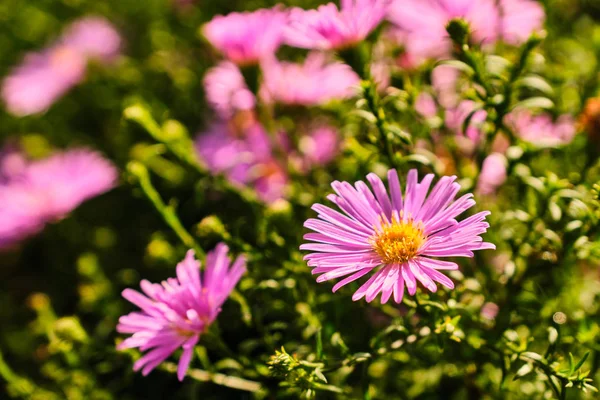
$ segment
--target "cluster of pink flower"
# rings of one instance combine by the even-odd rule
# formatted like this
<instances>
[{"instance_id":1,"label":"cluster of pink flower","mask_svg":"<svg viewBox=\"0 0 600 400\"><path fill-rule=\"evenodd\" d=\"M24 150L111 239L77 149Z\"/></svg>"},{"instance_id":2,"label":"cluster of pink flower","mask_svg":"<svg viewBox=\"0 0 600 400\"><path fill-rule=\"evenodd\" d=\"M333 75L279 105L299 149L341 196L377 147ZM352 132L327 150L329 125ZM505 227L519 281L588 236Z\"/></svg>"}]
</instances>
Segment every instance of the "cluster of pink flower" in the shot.
<instances>
[{"instance_id":1,"label":"cluster of pink flower","mask_svg":"<svg viewBox=\"0 0 600 400\"><path fill-rule=\"evenodd\" d=\"M429 94L422 92L417 100L416 109L425 118L435 117L438 113L438 104L442 107L445 117L445 127L456 134L456 141L465 154L472 155L474 150L481 141L484 134L484 124L487 118L487 112L483 110L475 110L475 102L468 100L461 100L459 94L459 87L465 83L460 81L460 72L452 66L442 65L435 68L432 73L432 81L437 101ZM535 114L526 109L516 108L506 115L504 119L505 129L510 129L516 137L537 147L556 147L568 144L572 141L576 133L576 124L574 118L569 115L561 115L555 120L547 113ZM505 182L506 176L507 161L503 154L507 150L506 141L498 140L494 143L493 152L483 164L478 186L479 193L486 195L494 194L499 187ZM470 115L470 119L466 130L464 124Z\"/></svg>"},{"instance_id":2,"label":"cluster of pink flower","mask_svg":"<svg viewBox=\"0 0 600 400\"><path fill-rule=\"evenodd\" d=\"M16 68L3 82L1 90L1 95L9 112L18 116L24 116L39 113L45 111L59 98L84 79L87 62L92 59L104 63L108 63L114 60L118 55L121 44L121 39L118 33L108 21L98 17L87 17L74 22L58 40L48 48L40 52L28 54L21 65Z\"/></svg>"},{"instance_id":3,"label":"cluster of pink flower","mask_svg":"<svg viewBox=\"0 0 600 400\"><path fill-rule=\"evenodd\" d=\"M25 238L41 231L46 224L60 220L85 201L113 188L117 180L117 170L111 163L95 152L84 149L71 150L53 155L48 158L36 161L30 161L16 148L7 146L0 154L0 222L0 249L12 246Z\"/></svg>"}]
</instances>

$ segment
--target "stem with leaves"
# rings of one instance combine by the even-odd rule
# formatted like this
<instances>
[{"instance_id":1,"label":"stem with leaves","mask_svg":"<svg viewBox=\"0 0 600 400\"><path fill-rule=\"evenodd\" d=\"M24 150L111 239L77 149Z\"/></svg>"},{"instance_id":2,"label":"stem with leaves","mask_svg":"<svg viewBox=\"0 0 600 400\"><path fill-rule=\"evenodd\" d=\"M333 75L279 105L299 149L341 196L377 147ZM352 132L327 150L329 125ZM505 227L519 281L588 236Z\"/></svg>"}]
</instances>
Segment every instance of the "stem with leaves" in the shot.
<instances>
[{"instance_id":1,"label":"stem with leaves","mask_svg":"<svg viewBox=\"0 0 600 400\"><path fill-rule=\"evenodd\" d=\"M205 252L194 239L188 231L184 228L172 206L167 206L162 199L160 195L152 185L148 171L145 166L138 162L130 162L128 166L128 172L135 178L143 192L163 218L166 223L178 237L185 246L195 250L197 257L205 257Z\"/></svg>"}]
</instances>

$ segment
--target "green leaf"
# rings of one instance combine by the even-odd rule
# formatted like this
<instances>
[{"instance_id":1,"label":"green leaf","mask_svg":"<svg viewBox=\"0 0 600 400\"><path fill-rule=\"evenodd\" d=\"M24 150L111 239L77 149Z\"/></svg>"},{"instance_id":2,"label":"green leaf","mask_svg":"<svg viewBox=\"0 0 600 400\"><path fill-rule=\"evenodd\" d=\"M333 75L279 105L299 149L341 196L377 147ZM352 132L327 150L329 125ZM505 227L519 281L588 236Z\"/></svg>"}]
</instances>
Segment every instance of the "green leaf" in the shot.
<instances>
[{"instance_id":1,"label":"green leaf","mask_svg":"<svg viewBox=\"0 0 600 400\"><path fill-rule=\"evenodd\" d=\"M589 350L578 363L574 366L573 371L576 371L580 369L583 365L587 359L590 353Z\"/></svg>"},{"instance_id":2,"label":"green leaf","mask_svg":"<svg viewBox=\"0 0 600 400\"><path fill-rule=\"evenodd\" d=\"M462 72L470 76L474 74L474 70L467 64L461 61L455 60L445 60L440 62L436 65L439 65L448 66L454 68L461 72Z\"/></svg>"},{"instance_id":3,"label":"green leaf","mask_svg":"<svg viewBox=\"0 0 600 400\"><path fill-rule=\"evenodd\" d=\"M527 99L523 100L516 104L514 108L539 109L550 109L554 108L554 102L546 97L532 97Z\"/></svg>"},{"instance_id":4,"label":"green leaf","mask_svg":"<svg viewBox=\"0 0 600 400\"><path fill-rule=\"evenodd\" d=\"M515 378L514 376L513 381L517 380L525 376L533 371L533 366L530 364L524 364L516 373Z\"/></svg>"},{"instance_id":5,"label":"green leaf","mask_svg":"<svg viewBox=\"0 0 600 400\"><path fill-rule=\"evenodd\" d=\"M518 80L515 84L518 87L522 87L535 90L550 96L554 94L554 90L550 84L542 78L536 75L529 75Z\"/></svg>"}]
</instances>

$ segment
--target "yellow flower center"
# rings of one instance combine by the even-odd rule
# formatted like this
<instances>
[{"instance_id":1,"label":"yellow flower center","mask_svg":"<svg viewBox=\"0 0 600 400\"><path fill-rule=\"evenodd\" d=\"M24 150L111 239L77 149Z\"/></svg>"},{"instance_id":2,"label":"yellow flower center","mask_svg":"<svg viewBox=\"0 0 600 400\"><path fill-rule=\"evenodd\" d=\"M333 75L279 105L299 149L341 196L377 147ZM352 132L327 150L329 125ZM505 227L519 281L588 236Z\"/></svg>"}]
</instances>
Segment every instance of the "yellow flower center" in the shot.
<instances>
[{"instance_id":1,"label":"yellow flower center","mask_svg":"<svg viewBox=\"0 0 600 400\"><path fill-rule=\"evenodd\" d=\"M404 263L417 256L418 250L424 242L426 237L421 224L416 224L410 219L406 221L399 221L395 216L391 222L384 221L380 229L376 229L376 234L370 238L373 249L382 259L385 264L399 263L398 264Z\"/></svg>"}]
</instances>

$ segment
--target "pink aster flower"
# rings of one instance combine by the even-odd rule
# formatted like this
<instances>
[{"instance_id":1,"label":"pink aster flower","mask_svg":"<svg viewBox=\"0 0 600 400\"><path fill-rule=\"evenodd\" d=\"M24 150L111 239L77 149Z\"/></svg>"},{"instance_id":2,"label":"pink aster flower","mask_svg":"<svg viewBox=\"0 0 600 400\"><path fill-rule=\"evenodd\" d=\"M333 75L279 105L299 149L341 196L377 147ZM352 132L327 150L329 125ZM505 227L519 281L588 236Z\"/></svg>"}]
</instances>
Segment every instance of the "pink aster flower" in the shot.
<instances>
[{"instance_id":1,"label":"pink aster flower","mask_svg":"<svg viewBox=\"0 0 600 400\"><path fill-rule=\"evenodd\" d=\"M316 282L346 277L333 286L333 291L368 274L373 274L352 296L354 302L364 297L368 303L381 294L381 303L386 303L393 294L396 303L401 303L406 285L409 295L415 295L419 281L425 288L433 292L437 291L436 281L451 289L455 287L452 281L440 271L458 269L457 263L437 259L441 257L473 257L474 250L495 249L493 244L484 242L480 236L490 227L485 221L488 211L480 212L460 221L455 218L476 204L471 193L454 200L460 189L455 176L441 178L428 195L434 174L426 175L420 183L416 169L408 173L405 194L403 198L397 172L391 169L388 173L389 192L379 177L372 173L367 176L373 190L360 180L354 186L346 182L335 182L331 184L336 193L327 197L340 209L341 213L318 203L312 207L318 214L318 219L308 219L304 226L316 232L305 235L305 239L311 242L301 246L301 250L312 251L304 258L313 269L313 274L320 274Z\"/></svg>"},{"instance_id":2,"label":"pink aster flower","mask_svg":"<svg viewBox=\"0 0 600 400\"><path fill-rule=\"evenodd\" d=\"M351 47L365 39L381 22L385 17L389 4L389 0L341 0L341 6L340 10L333 2L321 6L315 10L304 10L296 7L290 11L288 26L285 31L285 40L287 44L295 47L324 50L336 50Z\"/></svg>"},{"instance_id":3,"label":"pink aster flower","mask_svg":"<svg viewBox=\"0 0 600 400\"><path fill-rule=\"evenodd\" d=\"M534 115L529 110L523 109L519 109L513 111L505 117L505 121L518 137L539 147L554 147L569 144L573 139L576 133L576 127L574 119L569 115L561 115L555 122L549 114L544 114Z\"/></svg>"},{"instance_id":4,"label":"pink aster flower","mask_svg":"<svg viewBox=\"0 0 600 400\"><path fill-rule=\"evenodd\" d=\"M105 62L110 62L118 55L121 45L121 38L118 32L106 19L99 17L85 17L74 22L68 29L63 36L62 43L76 50L81 54L89 58L93 58Z\"/></svg>"},{"instance_id":5,"label":"pink aster flower","mask_svg":"<svg viewBox=\"0 0 600 400\"><path fill-rule=\"evenodd\" d=\"M305 161L308 166L316 166L328 164L339 152L340 148L340 140L338 131L332 127L323 125L313 129L309 134L302 137L299 142L299 148L303 155Z\"/></svg>"},{"instance_id":6,"label":"pink aster flower","mask_svg":"<svg viewBox=\"0 0 600 400\"><path fill-rule=\"evenodd\" d=\"M415 101L415 111L425 118L434 118L437 114L437 106L434 99L430 94L426 92L421 92L418 96Z\"/></svg>"},{"instance_id":7,"label":"pink aster flower","mask_svg":"<svg viewBox=\"0 0 600 400\"><path fill-rule=\"evenodd\" d=\"M24 116L44 112L59 98L84 79L86 66L89 59L94 58L104 62L110 62L118 53L121 39L116 30L105 20L101 18L90 17L79 20L72 24L59 40L47 49L37 53L28 54L21 65L15 68L2 84L1 95L9 112L17 116Z\"/></svg>"},{"instance_id":8,"label":"pink aster flower","mask_svg":"<svg viewBox=\"0 0 600 400\"><path fill-rule=\"evenodd\" d=\"M203 33L210 43L226 57L231 61L239 65L255 64L266 57L272 57L281 44L283 31L288 15L278 7L271 9L261 9L253 12L231 13L225 16L216 16L203 27Z\"/></svg>"},{"instance_id":9,"label":"pink aster flower","mask_svg":"<svg viewBox=\"0 0 600 400\"><path fill-rule=\"evenodd\" d=\"M477 192L483 195L489 195L494 194L497 190L507 179L507 166L508 162L505 156L499 153L492 153L486 157L483 163L482 168L477 185Z\"/></svg>"},{"instance_id":10,"label":"pink aster flower","mask_svg":"<svg viewBox=\"0 0 600 400\"><path fill-rule=\"evenodd\" d=\"M328 63L326 55L322 53L310 53L303 64L299 64L287 62L280 62L273 59L263 64L264 74L264 81L261 93L265 100L271 102L277 102L288 105L314 106L323 104L336 99L345 99L351 97L357 93L355 86L359 84L360 78L348 65L338 62Z\"/></svg>"},{"instance_id":11,"label":"pink aster flower","mask_svg":"<svg viewBox=\"0 0 600 400\"><path fill-rule=\"evenodd\" d=\"M196 140L196 150L201 159L213 173L218 174L223 173L232 183L253 187L261 199L268 203L283 197L284 192L288 179L284 169L274 160L271 146L267 134L262 126L256 122L238 132L233 126L220 123L216 123L208 131L200 134Z\"/></svg>"},{"instance_id":12,"label":"pink aster flower","mask_svg":"<svg viewBox=\"0 0 600 400\"><path fill-rule=\"evenodd\" d=\"M463 129L465 121L474 111L475 103L469 100L463 100L457 107L446 111L445 125L451 130L456 133L456 137L458 144L462 147L465 152L470 153L474 148L480 142L482 134L482 126L487 118L487 112L484 110L477 110L472 116L466 129Z\"/></svg>"},{"instance_id":13,"label":"pink aster flower","mask_svg":"<svg viewBox=\"0 0 600 400\"><path fill-rule=\"evenodd\" d=\"M58 45L39 53L31 53L26 56L23 63L15 69L2 83L1 94L8 111L17 116L24 116L42 112L46 110L58 99L83 79L87 60L81 53L68 46Z\"/></svg>"},{"instance_id":14,"label":"pink aster flower","mask_svg":"<svg viewBox=\"0 0 600 400\"><path fill-rule=\"evenodd\" d=\"M525 42L533 33L542 29L545 21L545 12L542 5L538 1L526 0L500 0L499 4L501 15L500 35L504 41L510 44L517 45Z\"/></svg>"},{"instance_id":15,"label":"pink aster flower","mask_svg":"<svg viewBox=\"0 0 600 400\"><path fill-rule=\"evenodd\" d=\"M177 265L176 278L170 278L160 284L153 284L146 280L142 280L140 285L143 293L130 289L124 289L122 296L141 310L121 317L117 326L117 332L132 335L119 345L118 349L138 348L146 354L134 363L134 371L141 370L144 377L179 348L183 349L178 366L177 374L179 381L183 379L189 367L194 348L201 336L214 321L220 312L222 304L226 301L246 269L246 261L244 256L240 256L232 263L228 256L228 247L221 242L212 252L207 253L205 270L201 277L200 270L200 262L195 259L193 250L189 250L184 260Z\"/></svg>"},{"instance_id":16,"label":"pink aster flower","mask_svg":"<svg viewBox=\"0 0 600 400\"><path fill-rule=\"evenodd\" d=\"M398 41L402 44L412 60L417 64L427 59L438 59L450 56L452 48L452 44L445 28L449 21L456 18L461 18L467 21L471 27L473 43L493 44L500 40L516 45L524 42L533 32L542 28L545 16L542 8L537 2L529 0L501 0L497 2L493 0L396 0L390 8L388 18L396 26L395 33Z\"/></svg>"},{"instance_id":17,"label":"pink aster flower","mask_svg":"<svg viewBox=\"0 0 600 400\"><path fill-rule=\"evenodd\" d=\"M254 95L247 86L243 76L241 72L236 65L230 62L224 61L209 70L204 77L204 87L208 102L223 119L229 119L238 111L252 110L255 106L256 102Z\"/></svg>"},{"instance_id":18,"label":"pink aster flower","mask_svg":"<svg viewBox=\"0 0 600 400\"><path fill-rule=\"evenodd\" d=\"M117 170L110 162L95 152L83 149L79 149L59 153L43 160L32 162L20 167L18 172L11 175L8 180L0 184L0 222L0 247L13 244L42 230L45 224L60 220L84 202L113 188L117 179Z\"/></svg>"}]
</instances>

